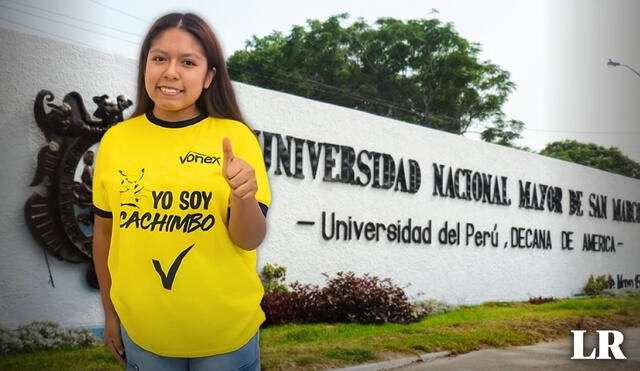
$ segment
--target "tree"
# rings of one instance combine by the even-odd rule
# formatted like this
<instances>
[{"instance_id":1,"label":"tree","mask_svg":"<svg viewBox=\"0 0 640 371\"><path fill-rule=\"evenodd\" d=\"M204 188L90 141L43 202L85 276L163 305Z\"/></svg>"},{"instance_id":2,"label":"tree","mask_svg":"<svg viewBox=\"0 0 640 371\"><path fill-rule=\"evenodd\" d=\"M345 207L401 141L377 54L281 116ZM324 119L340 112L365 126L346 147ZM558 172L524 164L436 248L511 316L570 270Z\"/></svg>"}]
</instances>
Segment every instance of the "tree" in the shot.
<instances>
[{"instance_id":1,"label":"tree","mask_svg":"<svg viewBox=\"0 0 640 371\"><path fill-rule=\"evenodd\" d=\"M522 138L521 133L525 126L522 121L510 119L509 120L505 119L504 115L497 115L492 124L486 126L484 130L481 133L481 139L488 142L505 146L530 152L532 150L528 147L522 147L514 144L513 141L517 139Z\"/></svg>"},{"instance_id":2,"label":"tree","mask_svg":"<svg viewBox=\"0 0 640 371\"><path fill-rule=\"evenodd\" d=\"M610 172L626 176L640 179L640 163L634 161L625 155L616 147L605 148L592 143L583 143L573 140L567 140L549 143L539 154L596 168Z\"/></svg>"},{"instance_id":3,"label":"tree","mask_svg":"<svg viewBox=\"0 0 640 371\"><path fill-rule=\"evenodd\" d=\"M492 120L506 120L501 109L509 94L515 87L508 72L489 62L477 59L481 47L459 36L451 23L442 24L438 19L419 19L404 21L391 18L379 18L372 27L361 18L347 27L341 24L350 17L346 13L330 17L325 21L307 20L308 27L294 26L288 35L276 32L261 38L254 36L246 44L245 50L235 52L228 60L229 72L234 80L307 97L458 134L466 132L470 125ZM516 137L501 136L499 127L494 125L493 138L501 137L500 144L509 143L519 135L515 126L510 126Z\"/></svg>"}]
</instances>

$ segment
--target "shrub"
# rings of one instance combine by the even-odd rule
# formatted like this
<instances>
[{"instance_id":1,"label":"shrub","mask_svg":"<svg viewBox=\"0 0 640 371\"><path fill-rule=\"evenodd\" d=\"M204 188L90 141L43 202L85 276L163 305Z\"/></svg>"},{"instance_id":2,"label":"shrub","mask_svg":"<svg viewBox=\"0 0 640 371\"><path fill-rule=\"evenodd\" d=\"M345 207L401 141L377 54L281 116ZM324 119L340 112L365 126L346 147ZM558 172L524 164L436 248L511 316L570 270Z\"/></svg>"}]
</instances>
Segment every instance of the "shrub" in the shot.
<instances>
[{"instance_id":1,"label":"shrub","mask_svg":"<svg viewBox=\"0 0 640 371\"><path fill-rule=\"evenodd\" d=\"M408 323L416 319L413 315L413 307L409 301L403 289L395 285L390 278L381 279L365 273L363 277L358 277L352 272L338 272L337 277L330 279L328 275L323 274L327 279L327 285L322 291L322 300L321 304L325 318L321 321L332 322L385 323L383 322Z\"/></svg>"},{"instance_id":2,"label":"shrub","mask_svg":"<svg viewBox=\"0 0 640 371\"><path fill-rule=\"evenodd\" d=\"M499 301L488 301L481 304L488 307L501 307L499 308L508 307L513 307L519 305L515 302Z\"/></svg>"},{"instance_id":3,"label":"shrub","mask_svg":"<svg viewBox=\"0 0 640 371\"><path fill-rule=\"evenodd\" d=\"M276 285L269 285L269 290L265 289L265 295L261 304L267 318L265 325L288 323L338 322L379 323L389 322L404 323L415 321L418 317L413 305L409 302L403 289L397 286L388 278L383 279L366 274L362 277L358 277L352 272L338 272L336 278L330 278L327 274L323 273L327 280L327 285L322 288L315 285L304 285L297 282L290 284L288 289L282 290ZM284 274L280 277L284 282Z\"/></svg>"},{"instance_id":4,"label":"shrub","mask_svg":"<svg viewBox=\"0 0 640 371\"><path fill-rule=\"evenodd\" d=\"M3 326L0 326L0 354L4 354L16 352L23 350L23 344L22 342L15 332L10 330Z\"/></svg>"},{"instance_id":5,"label":"shrub","mask_svg":"<svg viewBox=\"0 0 640 371\"><path fill-rule=\"evenodd\" d=\"M286 274L286 268L281 266L276 265L266 264L263 268L261 276L261 280L263 284L265 292L269 292L273 290L277 290L283 292L288 290L284 283L285 278Z\"/></svg>"},{"instance_id":6,"label":"shrub","mask_svg":"<svg viewBox=\"0 0 640 371\"><path fill-rule=\"evenodd\" d=\"M41 349L46 349L55 348L63 346L91 346L101 344L88 329L66 329L60 328L58 324L52 321L37 321L25 326L20 326L16 332L12 331L0 325L0 354Z\"/></svg>"},{"instance_id":7,"label":"shrub","mask_svg":"<svg viewBox=\"0 0 640 371\"><path fill-rule=\"evenodd\" d=\"M553 297L544 297L538 296L540 297L530 297L529 299L529 303L535 305L544 304L544 303L557 301L557 299Z\"/></svg>"},{"instance_id":8,"label":"shrub","mask_svg":"<svg viewBox=\"0 0 640 371\"><path fill-rule=\"evenodd\" d=\"M457 306L433 299L425 300L413 302L414 314L417 318L421 318L428 315L434 315L441 314L452 311L458 308Z\"/></svg>"},{"instance_id":9,"label":"shrub","mask_svg":"<svg viewBox=\"0 0 640 371\"><path fill-rule=\"evenodd\" d=\"M273 289L275 290L266 291L262 300L261 305L266 317L265 325L273 325L293 322L294 323L302 322L299 317L300 310L299 310L297 302L290 291L282 291Z\"/></svg>"},{"instance_id":10,"label":"shrub","mask_svg":"<svg viewBox=\"0 0 640 371\"><path fill-rule=\"evenodd\" d=\"M297 282L290 285L290 290L273 289L265 293L261 304L266 316L266 320L265 325L271 325L287 323L308 323L317 322L321 311L321 290L316 285L304 285Z\"/></svg>"},{"instance_id":11,"label":"shrub","mask_svg":"<svg viewBox=\"0 0 640 371\"><path fill-rule=\"evenodd\" d=\"M587 283L583 289L583 293L586 295L593 296L600 295L606 289L612 287L615 283L611 275L602 275L595 278L592 273L587 282Z\"/></svg>"}]
</instances>

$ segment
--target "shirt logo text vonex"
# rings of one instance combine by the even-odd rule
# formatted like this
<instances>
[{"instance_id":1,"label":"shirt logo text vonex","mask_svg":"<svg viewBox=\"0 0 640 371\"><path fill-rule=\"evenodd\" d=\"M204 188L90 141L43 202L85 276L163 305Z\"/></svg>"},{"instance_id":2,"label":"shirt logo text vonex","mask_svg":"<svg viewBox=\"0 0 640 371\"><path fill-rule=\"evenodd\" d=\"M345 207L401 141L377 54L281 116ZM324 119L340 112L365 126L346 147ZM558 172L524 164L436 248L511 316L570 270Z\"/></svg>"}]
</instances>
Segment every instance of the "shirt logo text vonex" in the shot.
<instances>
[{"instance_id":1,"label":"shirt logo text vonex","mask_svg":"<svg viewBox=\"0 0 640 371\"><path fill-rule=\"evenodd\" d=\"M183 156L179 156L181 164L190 163L216 164L220 165L220 157L216 157L192 151L189 152Z\"/></svg>"}]
</instances>

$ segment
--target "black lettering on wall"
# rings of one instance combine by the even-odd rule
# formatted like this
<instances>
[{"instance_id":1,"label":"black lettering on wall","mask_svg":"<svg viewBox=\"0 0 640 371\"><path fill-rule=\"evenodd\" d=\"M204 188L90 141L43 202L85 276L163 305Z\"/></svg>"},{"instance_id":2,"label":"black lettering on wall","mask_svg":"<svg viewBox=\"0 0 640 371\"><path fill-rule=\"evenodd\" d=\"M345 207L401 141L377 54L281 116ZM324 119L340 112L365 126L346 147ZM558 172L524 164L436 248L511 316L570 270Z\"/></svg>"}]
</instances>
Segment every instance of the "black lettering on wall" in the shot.
<instances>
[{"instance_id":1,"label":"black lettering on wall","mask_svg":"<svg viewBox=\"0 0 640 371\"><path fill-rule=\"evenodd\" d=\"M334 177L332 173L335 166L336 162L333 156L333 151L339 152L340 147L334 144L327 143L323 143L325 154L324 163L325 161L324 174L323 181L332 182L336 182L340 181L340 177L336 176Z\"/></svg>"},{"instance_id":2,"label":"black lettering on wall","mask_svg":"<svg viewBox=\"0 0 640 371\"><path fill-rule=\"evenodd\" d=\"M589 196L589 205L590 207L589 216L596 218L607 219L607 195L599 195L592 193Z\"/></svg>"},{"instance_id":3,"label":"black lettering on wall","mask_svg":"<svg viewBox=\"0 0 640 371\"><path fill-rule=\"evenodd\" d=\"M421 172L420 167L418 162L412 159L409 159L409 172L410 176L409 181L409 188L408 193L417 193L420 188L421 182Z\"/></svg>"},{"instance_id":4,"label":"black lettering on wall","mask_svg":"<svg viewBox=\"0 0 640 371\"><path fill-rule=\"evenodd\" d=\"M350 241L354 240L381 241L386 237L389 242L402 243L431 244L431 235L432 221L428 220L426 225L419 225L408 218L406 224L403 225L399 219L396 224L392 223L387 224L379 222L354 220L350 215L346 220L336 218L336 212L331 212L329 217L327 212L321 211L321 220L322 236L325 241L335 240Z\"/></svg>"},{"instance_id":5,"label":"black lettering on wall","mask_svg":"<svg viewBox=\"0 0 640 371\"><path fill-rule=\"evenodd\" d=\"M316 179L316 176L319 163L320 156L320 152L322 148L322 143L317 143L308 139L306 142L307 144L309 156L310 160L313 179Z\"/></svg>"},{"instance_id":6,"label":"black lettering on wall","mask_svg":"<svg viewBox=\"0 0 640 371\"><path fill-rule=\"evenodd\" d=\"M527 181L519 180L519 208L522 208L536 210L546 210L557 213L562 213L562 197L563 193L561 188L555 186L551 186L543 184L538 184Z\"/></svg>"},{"instance_id":7,"label":"black lettering on wall","mask_svg":"<svg viewBox=\"0 0 640 371\"><path fill-rule=\"evenodd\" d=\"M456 197L455 184L455 179L453 175L452 176L453 172L452 168L449 168L448 171L446 183L446 195L451 198L455 198Z\"/></svg>"},{"instance_id":8,"label":"black lettering on wall","mask_svg":"<svg viewBox=\"0 0 640 371\"><path fill-rule=\"evenodd\" d=\"M528 249L541 249L543 250L552 249L551 234L549 230L541 229L536 229L520 227L511 227L511 248Z\"/></svg>"},{"instance_id":9,"label":"black lettering on wall","mask_svg":"<svg viewBox=\"0 0 640 371\"><path fill-rule=\"evenodd\" d=\"M395 178L395 168L396 170L395 162L390 154L382 154L383 170L382 185L381 189L390 189L393 185Z\"/></svg>"},{"instance_id":10,"label":"black lettering on wall","mask_svg":"<svg viewBox=\"0 0 640 371\"><path fill-rule=\"evenodd\" d=\"M373 159L373 182L372 187L375 188L381 188L380 181L380 159L382 155L381 153L371 151L370 154L372 155Z\"/></svg>"},{"instance_id":11,"label":"black lettering on wall","mask_svg":"<svg viewBox=\"0 0 640 371\"><path fill-rule=\"evenodd\" d=\"M482 192L483 196L482 201L484 203L488 203L492 204L494 203L492 198L490 197L491 193L491 187L492 175L488 174L482 173Z\"/></svg>"},{"instance_id":12,"label":"black lettering on wall","mask_svg":"<svg viewBox=\"0 0 640 371\"><path fill-rule=\"evenodd\" d=\"M295 172L293 177L297 179L304 179L303 170L303 147L306 141L303 139L297 138L293 138L295 146L294 150L295 154ZM289 135L287 139L291 138Z\"/></svg>"},{"instance_id":13,"label":"black lettering on wall","mask_svg":"<svg viewBox=\"0 0 640 371\"><path fill-rule=\"evenodd\" d=\"M572 245L573 240L572 236L574 232L570 231L562 231L561 234L561 246L562 250L572 250L574 249Z\"/></svg>"},{"instance_id":14,"label":"black lettering on wall","mask_svg":"<svg viewBox=\"0 0 640 371\"><path fill-rule=\"evenodd\" d=\"M399 162L394 190L398 191L399 188L401 192L408 192L406 181L403 159L401 158Z\"/></svg>"},{"instance_id":15,"label":"black lettering on wall","mask_svg":"<svg viewBox=\"0 0 640 371\"><path fill-rule=\"evenodd\" d=\"M362 158L366 156L368 162L372 158L368 150L364 150L359 152L357 156L357 160L358 170L366 177L366 181L363 181L359 175L356 179L356 184L360 186L366 186L370 183L372 178L370 166L369 168L368 164Z\"/></svg>"},{"instance_id":16,"label":"black lettering on wall","mask_svg":"<svg viewBox=\"0 0 640 371\"><path fill-rule=\"evenodd\" d=\"M340 180L344 183L351 184L355 184L355 175L354 168L356 156L353 148L348 146L340 146L341 158L341 165Z\"/></svg>"},{"instance_id":17,"label":"black lettering on wall","mask_svg":"<svg viewBox=\"0 0 640 371\"><path fill-rule=\"evenodd\" d=\"M270 169L272 153L272 145L273 133L266 132L262 132L263 138L263 155L265 163L265 166L267 171Z\"/></svg>"},{"instance_id":18,"label":"black lettering on wall","mask_svg":"<svg viewBox=\"0 0 640 371\"><path fill-rule=\"evenodd\" d=\"M473 201L506 206L512 204L507 192L508 182L508 177L483 173L466 169L456 169L449 167L445 170L445 165L433 163L434 175L434 182L433 195L441 197L455 198L468 201Z\"/></svg>"},{"instance_id":19,"label":"black lettering on wall","mask_svg":"<svg viewBox=\"0 0 640 371\"><path fill-rule=\"evenodd\" d=\"M613 220L616 221L630 223L640 223L640 202L636 202L627 200L612 198L613 212Z\"/></svg>"},{"instance_id":20,"label":"black lettering on wall","mask_svg":"<svg viewBox=\"0 0 640 371\"><path fill-rule=\"evenodd\" d=\"M435 196L445 197L444 191L443 188L443 177L444 165L440 164L433 163L434 175L434 187L432 195Z\"/></svg>"},{"instance_id":21,"label":"black lettering on wall","mask_svg":"<svg viewBox=\"0 0 640 371\"><path fill-rule=\"evenodd\" d=\"M585 233L583 236L583 251L592 252L615 253L616 251L615 236L597 234Z\"/></svg>"},{"instance_id":22,"label":"black lettering on wall","mask_svg":"<svg viewBox=\"0 0 640 371\"><path fill-rule=\"evenodd\" d=\"M287 176L292 177L291 166L291 158L290 153L292 136L287 136L286 139L287 142L286 145L280 134L275 134L277 145L277 150L276 154L277 158L277 164L276 169L274 173L278 175L282 174L281 169L281 165L284 170Z\"/></svg>"},{"instance_id":23,"label":"black lettering on wall","mask_svg":"<svg viewBox=\"0 0 640 371\"><path fill-rule=\"evenodd\" d=\"M582 204L582 198L583 192L579 191L571 190L570 188L569 192L570 204L569 216L570 215L582 216L583 215Z\"/></svg>"}]
</instances>

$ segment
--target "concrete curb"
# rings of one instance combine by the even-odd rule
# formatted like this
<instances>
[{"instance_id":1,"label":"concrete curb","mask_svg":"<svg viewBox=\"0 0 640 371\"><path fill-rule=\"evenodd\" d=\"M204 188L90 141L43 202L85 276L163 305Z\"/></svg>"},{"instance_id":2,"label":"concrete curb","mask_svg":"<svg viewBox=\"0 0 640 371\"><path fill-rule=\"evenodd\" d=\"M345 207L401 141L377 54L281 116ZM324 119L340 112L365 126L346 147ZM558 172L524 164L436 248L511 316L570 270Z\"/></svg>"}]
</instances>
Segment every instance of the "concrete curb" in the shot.
<instances>
[{"instance_id":1,"label":"concrete curb","mask_svg":"<svg viewBox=\"0 0 640 371\"><path fill-rule=\"evenodd\" d=\"M364 364L345 368L335 369L332 371L374 371L389 370L406 366L413 363L428 361L448 356L451 353L448 351L444 351L442 352L427 353L417 356L409 357L374 363Z\"/></svg>"}]
</instances>

